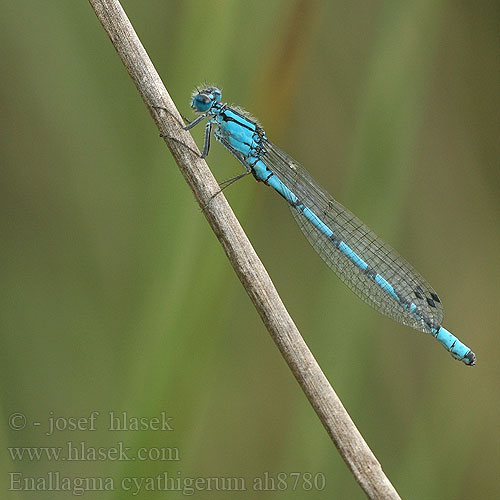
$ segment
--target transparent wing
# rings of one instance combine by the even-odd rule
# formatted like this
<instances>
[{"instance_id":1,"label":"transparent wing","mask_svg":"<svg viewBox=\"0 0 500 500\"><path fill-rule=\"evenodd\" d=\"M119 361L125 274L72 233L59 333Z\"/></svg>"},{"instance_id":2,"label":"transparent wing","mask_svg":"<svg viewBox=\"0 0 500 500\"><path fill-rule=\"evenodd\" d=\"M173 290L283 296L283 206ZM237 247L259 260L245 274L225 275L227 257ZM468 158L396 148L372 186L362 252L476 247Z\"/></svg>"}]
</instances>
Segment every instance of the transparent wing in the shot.
<instances>
[{"instance_id":1,"label":"transparent wing","mask_svg":"<svg viewBox=\"0 0 500 500\"><path fill-rule=\"evenodd\" d=\"M421 275L393 249L379 238L360 220L338 202L315 181L305 169L292 158L271 143L267 141L262 159L275 174L297 197L301 203L317 215L333 233L334 237L326 235L291 203L290 207L293 215L300 228L312 246L325 262L349 288L367 303L380 312L401 323L421 331L430 332L441 324L444 314L443 307L437 294ZM338 242L344 242L352 252L368 265L368 270L356 264L352 254L341 251ZM380 277L389 283L395 293L388 293L386 288L380 285Z\"/></svg>"}]
</instances>

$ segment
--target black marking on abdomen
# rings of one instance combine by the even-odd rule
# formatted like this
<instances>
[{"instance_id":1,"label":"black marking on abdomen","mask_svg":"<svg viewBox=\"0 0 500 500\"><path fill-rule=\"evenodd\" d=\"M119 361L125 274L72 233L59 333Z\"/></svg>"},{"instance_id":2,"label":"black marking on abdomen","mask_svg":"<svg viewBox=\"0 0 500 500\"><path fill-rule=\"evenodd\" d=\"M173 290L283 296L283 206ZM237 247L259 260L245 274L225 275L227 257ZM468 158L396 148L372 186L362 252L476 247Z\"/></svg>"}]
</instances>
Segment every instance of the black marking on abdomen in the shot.
<instances>
[{"instance_id":1,"label":"black marking on abdomen","mask_svg":"<svg viewBox=\"0 0 500 500\"><path fill-rule=\"evenodd\" d=\"M368 267L363 271L367 276L367 277L373 281L375 281L375 278L377 274L377 272L373 269L369 267Z\"/></svg>"},{"instance_id":2,"label":"black marking on abdomen","mask_svg":"<svg viewBox=\"0 0 500 500\"><path fill-rule=\"evenodd\" d=\"M272 172L268 173L270 174L262 181L266 184L268 184L268 180L275 174Z\"/></svg>"},{"instance_id":3,"label":"black marking on abdomen","mask_svg":"<svg viewBox=\"0 0 500 500\"><path fill-rule=\"evenodd\" d=\"M329 238L332 242L337 248L340 246L341 241L336 237L335 233L333 233Z\"/></svg>"}]
</instances>

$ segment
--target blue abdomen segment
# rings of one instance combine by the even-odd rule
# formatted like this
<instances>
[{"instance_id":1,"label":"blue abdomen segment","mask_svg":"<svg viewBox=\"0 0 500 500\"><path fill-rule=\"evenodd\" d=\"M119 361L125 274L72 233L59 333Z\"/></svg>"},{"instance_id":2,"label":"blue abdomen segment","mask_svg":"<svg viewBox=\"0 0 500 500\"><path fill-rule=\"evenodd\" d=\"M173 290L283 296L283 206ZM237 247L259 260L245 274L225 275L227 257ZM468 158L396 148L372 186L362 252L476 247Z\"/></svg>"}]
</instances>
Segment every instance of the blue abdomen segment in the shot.
<instances>
[{"instance_id":1,"label":"blue abdomen segment","mask_svg":"<svg viewBox=\"0 0 500 500\"><path fill-rule=\"evenodd\" d=\"M443 327L441 325L438 330L433 334L436 338L452 355L455 359L463 361L466 365L475 366L475 354L464 344L450 332Z\"/></svg>"}]
</instances>

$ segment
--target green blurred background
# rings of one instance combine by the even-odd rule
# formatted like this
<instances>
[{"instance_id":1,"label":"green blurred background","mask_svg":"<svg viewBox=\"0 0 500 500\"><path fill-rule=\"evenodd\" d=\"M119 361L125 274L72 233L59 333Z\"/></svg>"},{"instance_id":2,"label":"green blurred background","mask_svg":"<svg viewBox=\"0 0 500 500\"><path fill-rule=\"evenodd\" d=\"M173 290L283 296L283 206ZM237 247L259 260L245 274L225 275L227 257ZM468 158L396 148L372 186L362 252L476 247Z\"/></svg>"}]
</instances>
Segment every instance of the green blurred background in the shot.
<instances>
[{"instance_id":1,"label":"green blurred background","mask_svg":"<svg viewBox=\"0 0 500 500\"><path fill-rule=\"evenodd\" d=\"M209 228L120 61L87 2L2 2L0 38L2 49L1 288L2 498L73 498L70 492L20 492L16 477L47 477L48 470L69 477L113 477L115 491L87 493L86 498L128 498L138 491L121 489L122 478L154 477L166 471L173 477L244 477L247 492L196 492L197 498L364 498L268 335ZM479 361L474 370L454 361L433 339L392 322L366 306L337 280L306 243L281 197L247 177L225 192L308 344L396 488L404 499L451 499L492 498L497 490L500 458L498 330L500 303L498 248L500 244L499 91L498 2L390 1L134 1L122 2L145 47L182 113L190 117L189 96L194 86L205 80L222 86L225 100L244 106L261 121L271 139L303 164L329 191L404 255L435 286L446 307L445 325L475 351ZM67 446L67 441L98 447L163 448L179 449L179 460L85 461L14 459L7 447ZM169 416L173 431L108 431L108 412L125 412L130 417ZM92 411L101 412L94 431L61 430L47 436L49 417L89 417ZM241 172L239 163L215 143L208 162L219 181ZM252 480L265 474L289 474L287 491L253 492ZM323 474L326 484L322 491L304 491L303 475L294 492L291 472ZM184 498L188 492L143 491L136 498ZM26 416L26 428L16 431L8 417L17 412ZM200 145L202 130L193 131Z\"/></svg>"}]
</instances>

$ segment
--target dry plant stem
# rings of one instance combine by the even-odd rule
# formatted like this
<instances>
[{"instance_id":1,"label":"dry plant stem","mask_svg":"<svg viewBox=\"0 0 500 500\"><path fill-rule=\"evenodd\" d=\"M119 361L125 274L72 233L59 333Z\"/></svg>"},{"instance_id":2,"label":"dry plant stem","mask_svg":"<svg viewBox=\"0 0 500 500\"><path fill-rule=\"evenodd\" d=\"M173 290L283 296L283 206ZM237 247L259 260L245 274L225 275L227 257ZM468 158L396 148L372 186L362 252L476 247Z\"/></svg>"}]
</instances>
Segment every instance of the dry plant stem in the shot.
<instances>
[{"instance_id":1,"label":"dry plant stem","mask_svg":"<svg viewBox=\"0 0 500 500\"><path fill-rule=\"evenodd\" d=\"M275 342L341 455L369 499L400 499L398 494L382 470L381 466L360 434L305 343L282 302L271 280L222 193L214 196L219 191L219 187L206 163L189 149L198 150L189 132L184 131L175 117L180 121L180 116L118 0L89 0L99 20L109 36L158 127L179 167L239 278ZM158 107L164 107L168 113Z\"/></svg>"}]
</instances>

